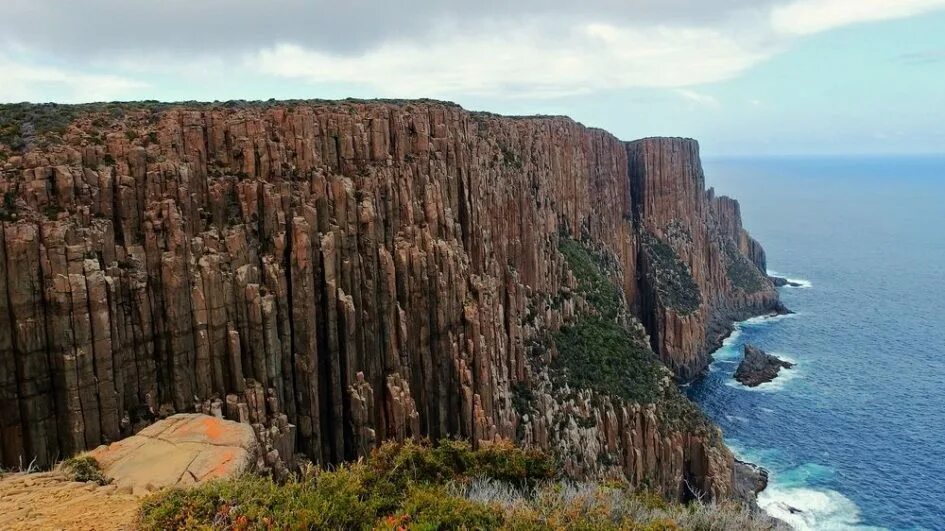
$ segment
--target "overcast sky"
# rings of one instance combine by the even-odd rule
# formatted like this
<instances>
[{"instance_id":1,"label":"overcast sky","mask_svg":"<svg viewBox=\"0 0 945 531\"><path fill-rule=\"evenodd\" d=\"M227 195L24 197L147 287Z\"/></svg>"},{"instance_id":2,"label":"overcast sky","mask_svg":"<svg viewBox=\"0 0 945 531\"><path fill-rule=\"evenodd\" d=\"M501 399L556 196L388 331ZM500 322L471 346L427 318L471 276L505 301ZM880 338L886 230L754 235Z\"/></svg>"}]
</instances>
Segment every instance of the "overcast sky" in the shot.
<instances>
[{"instance_id":1,"label":"overcast sky","mask_svg":"<svg viewBox=\"0 0 945 531\"><path fill-rule=\"evenodd\" d=\"M652 135L695 136L707 154L902 153L945 153L945 0L479 0L324 1L282 0L0 0L0 101L198 100L371 97L431 97L455 101L470 109L520 114L567 114L584 123L605 128L626 139Z\"/></svg>"}]
</instances>

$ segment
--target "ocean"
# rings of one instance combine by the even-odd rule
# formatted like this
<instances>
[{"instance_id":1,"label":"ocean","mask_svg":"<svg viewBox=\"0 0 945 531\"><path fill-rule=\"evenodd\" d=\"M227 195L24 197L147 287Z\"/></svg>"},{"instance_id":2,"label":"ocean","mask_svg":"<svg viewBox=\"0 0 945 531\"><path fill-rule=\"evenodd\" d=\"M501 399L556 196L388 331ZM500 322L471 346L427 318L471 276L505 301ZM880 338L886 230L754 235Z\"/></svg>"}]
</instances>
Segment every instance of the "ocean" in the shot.
<instances>
[{"instance_id":1,"label":"ocean","mask_svg":"<svg viewBox=\"0 0 945 531\"><path fill-rule=\"evenodd\" d=\"M765 510L800 529L945 529L945 157L709 159L704 162L707 184L740 200L745 227L766 247L769 272L800 281L802 287L781 287L782 300L797 315L744 321L718 352L708 374L688 387L688 392L722 428L727 442L739 458L762 465L770 471L770 484L758 500ZM746 341L798 365L773 381L752 390L731 379Z\"/></svg>"}]
</instances>

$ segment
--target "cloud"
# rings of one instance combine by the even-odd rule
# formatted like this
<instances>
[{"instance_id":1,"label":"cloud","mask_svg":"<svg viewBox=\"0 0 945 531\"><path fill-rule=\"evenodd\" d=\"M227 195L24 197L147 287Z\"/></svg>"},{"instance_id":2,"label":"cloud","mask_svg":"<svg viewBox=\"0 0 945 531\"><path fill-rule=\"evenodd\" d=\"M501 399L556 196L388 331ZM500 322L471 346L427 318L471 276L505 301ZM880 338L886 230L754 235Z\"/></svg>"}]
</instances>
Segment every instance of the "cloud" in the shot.
<instances>
[{"instance_id":1,"label":"cloud","mask_svg":"<svg viewBox=\"0 0 945 531\"><path fill-rule=\"evenodd\" d=\"M897 59L905 63L918 65L921 64L930 64L934 63L945 62L945 49L939 49L935 50L930 50L918 51L899 55Z\"/></svg>"},{"instance_id":2,"label":"cloud","mask_svg":"<svg viewBox=\"0 0 945 531\"><path fill-rule=\"evenodd\" d=\"M19 62L0 55L0 68L4 81L0 86L0 101L12 102L27 101L36 101L36 94L57 94L56 101L65 103L99 101L109 101L128 96L147 85L137 81L118 75L81 73L57 67L38 65L25 62Z\"/></svg>"},{"instance_id":3,"label":"cloud","mask_svg":"<svg viewBox=\"0 0 945 531\"><path fill-rule=\"evenodd\" d=\"M732 78L790 47L795 38L853 23L909 16L945 7L945 0L585 0L577 3L572 0L402 0L395 2L360 0L164 0L159 2L131 0L6 0L0 22L0 62L3 71L0 99L37 99L37 95L64 94L69 101L134 96L143 84L133 80L155 77L179 80L180 94L191 92L208 78L238 86L240 80L326 85L378 96L457 98L467 96L549 98L600 91L642 87L681 89L677 94L693 103L710 104L707 99L700 102L691 88ZM11 51L27 44L43 62L27 60Z\"/></svg>"},{"instance_id":4,"label":"cloud","mask_svg":"<svg viewBox=\"0 0 945 531\"><path fill-rule=\"evenodd\" d=\"M291 44L281 44L250 55L246 65L266 74L318 83L351 83L369 86L384 96L404 96L414 94L445 96L459 94L552 97L602 90L632 87L683 87L728 79L766 58L773 50L750 50L731 38L710 29L684 28L627 28L604 24L590 24L548 33L540 27L514 28L489 34L474 34L447 32L435 36L436 45L405 40L382 45L363 54L352 56L326 53Z\"/></svg>"},{"instance_id":5,"label":"cloud","mask_svg":"<svg viewBox=\"0 0 945 531\"><path fill-rule=\"evenodd\" d=\"M805 35L821 32L852 24L910 17L945 7L945 0L799 0L774 8L771 13L772 27L777 31L788 34Z\"/></svg>"},{"instance_id":6,"label":"cloud","mask_svg":"<svg viewBox=\"0 0 945 531\"><path fill-rule=\"evenodd\" d=\"M384 43L400 41L429 42L426 37L444 25L453 25L470 32L484 32L499 24L520 25L531 20L559 19L578 26L601 21L621 26L631 24L712 27L730 18L733 13L763 10L784 0L566 0L345 0L91 0L3 0L3 15L0 19L0 41L27 43L57 55L91 57L123 50L137 52L159 49L183 53L222 53L258 50L284 41L328 53L361 54Z\"/></svg>"},{"instance_id":7,"label":"cloud","mask_svg":"<svg viewBox=\"0 0 945 531\"><path fill-rule=\"evenodd\" d=\"M720 103L715 97L697 92L689 89L676 89L675 92L684 99L692 103L702 107L718 108L722 106Z\"/></svg>"}]
</instances>

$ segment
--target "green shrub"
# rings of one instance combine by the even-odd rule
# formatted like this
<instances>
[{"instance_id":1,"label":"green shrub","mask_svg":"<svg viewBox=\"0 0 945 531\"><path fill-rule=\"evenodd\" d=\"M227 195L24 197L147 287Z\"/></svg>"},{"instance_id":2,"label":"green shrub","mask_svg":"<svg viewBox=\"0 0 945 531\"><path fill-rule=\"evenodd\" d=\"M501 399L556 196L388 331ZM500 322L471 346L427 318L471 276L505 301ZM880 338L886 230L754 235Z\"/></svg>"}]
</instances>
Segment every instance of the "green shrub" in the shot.
<instances>
[{"instance_id":1,"label":"green shrub","mask_svg":"<svg viewBox=\"0 0 945 531\"><path fill-rule=\"evenodd\" d=\"M765 281L761 272L752 262L739 251L733 242L727 241L725 245L725 249L728 260L727 271L727 275L734 286L747 293L754 293L763 289L765 285Z\"/></svg>"},{"instance_id":2,"label":"green shrub","mask_svg":"<svg viewBox=\"0 0 945 531\"><path fill-rule=\"evenodd\" d=\"M590 389L605 395L620 397L630 401L649 403L655 401L659 395L660 383L664 370L646 343L622 326L598 316L583 315L578 317L576 322L561 328L554 336L559 355L552 361L552 370L557 384L562 385L566 383L573 388Z\"/></svg>"},{"instance_id":3,"label":"green shrub","mask_svg":"<svg viewBox=\"0 0 945 531\"><path fill-rule=\"evenodd\" d=\"M339 467L332 471L318 471L309 477L279 485L266 478L251 476L209 483L191 490L170 490L148 499L141 508L141 529L203 529L211 525L224 528L266 529L270 526L306 529L351 529L366 528L387 517L409 516L413 527L436 529L434 521L449 528L449 522L471 522L486 521L495 512L476 507L461 499L437 500L437 489L451 483L467 483L476 477L492 477L526 489L555 476L555 463L541 452L519 448L508 442L492 443L474 451L468 442L445 440L435 446L410 442L399 444L386 442L363 462Z\"/></svg>"},{"instance_id":4,"label":"green shrub","mask_svg":"<svg viewBox=\"0 0 945 531\"><path fill-rule=\"evenodd\" d=\"M70 458L62 462L61 467L72 480L82 482L94 482L103 485L107 484L109 481L102 472L97 461L93 457L85 455Z\"/></svg>"},{"instance_id":5,"label":"green shrub","mask_svg":"<svg viewBox=\"0 0 945 531\"><path fill-rule=\"evenodd\" d=\"M605 274L605 265L599 257L592 255L588 248L573 239L565 238L559 243L559 250L564 256L572 273L578 282L578 291L600 316L607 319L612 319L625 310L622 292Z\"/></svg>"},{"instance_id":6,"label":"green shrub","mask_svg":"<svg viewBox=\"0 0 945 531\"><path fill-rule=\"evenodd\" d=\"M673 248L650 233L644 233L642 247L649 264L650 279L653 283L663 305L684 314L695 312L700 307L702 300L700 291L692 276L688 266L681 261Z\"/></svg>"},{"instance_id":7,"label":"green shrub","mask_svg":"<svg viewBox=\"0 0 945 531\"><path fill-rule=\"evenodd\" d=\"M520 415L530 414L534 408L535 397L533 392L526 382L514 382L511 387L511 396L513 408Z\"/></svg>"},{"instance_id":8,"label":"green shrub","mask_svg":"<svg viewBox=\"0 0 945 531\"><path fill-rule=\"evenodd\" d=\"M425 486L412 488L400 514L394 515L392 519L385 519L384 523L398 522L410 529L421 530L487 530L499 528L505 519L499 509L486 504L474 502L461 497L450 495L444 487L435 487Z\"/></svg>"},{"instance_id":9,"label":"green shrub","mask_svg":"<svg viewBox=\"0 0 945 531\"><path fill-rule=\"evenodd\" d=\"M191 490L169 490L145 500L141 507L140 528L144 530L182 530L214 528L235 529L267 529L273 527L290 527L294 529L359 529L375 519L363 498L362 467L354 465L331 471L321 471L313 481L293 481L280 486L267 478L255 476L212 482Z\"/></svg>"}]
</instances>

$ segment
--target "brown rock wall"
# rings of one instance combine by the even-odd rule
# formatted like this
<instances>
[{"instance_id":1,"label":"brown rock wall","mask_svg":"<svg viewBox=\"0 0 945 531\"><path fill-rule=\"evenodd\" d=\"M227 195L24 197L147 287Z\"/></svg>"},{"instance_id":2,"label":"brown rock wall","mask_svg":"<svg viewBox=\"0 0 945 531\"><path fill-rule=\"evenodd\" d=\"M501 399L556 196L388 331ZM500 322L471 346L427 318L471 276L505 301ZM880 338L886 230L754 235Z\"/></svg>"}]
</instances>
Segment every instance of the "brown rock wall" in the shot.
<instances>
[{"instance_id":1,"label":"brown rock wall","mask_svg":"<svg viewBox=\"0 0 945 531\"><path fill-rule=\"evenodd\" d=\"M0 230L0 438L4 465L36 457L39 464L127 436L157 416L206 409L212 400L230 418L262 424L280 417L295 426L300 450L322 463L354 458L386 438L463 436L478 440L506 436L569 454L567 469L578 476L621 470L635 482L661 485L666 492L680 494L685 477L718 496L731 491L731 455L711 437L663 429L647 406L610 402L562 403L551 393L541 395L539 413L526 419L512 407L511 385L541 379L529 356L529 342L574 315L570 301L558 307L543 302L565 288L559 235L594 241L617 259L625 298L646 326L656 352L681 376L690 377L703 368L717 325L738 311L763 311L776 297L771 290L744 295L726 278L726 238L756 264L763 263L763 251L741 228L737 205L706 193L694 141L653 138L629 144L565 118L510 118L475 113L435 101L235 106L130 107L119 116L101 111L80 115L54 143L19 154L5 153L0 189L16 206ZM639 240L643 229L670 243L699 285L703 304L685 316L665 306L649 284ZM572 410L597 418L594 429L573 425Z\"/></svg>"}]
</instances>

